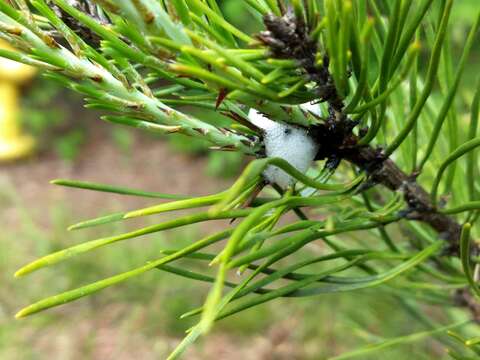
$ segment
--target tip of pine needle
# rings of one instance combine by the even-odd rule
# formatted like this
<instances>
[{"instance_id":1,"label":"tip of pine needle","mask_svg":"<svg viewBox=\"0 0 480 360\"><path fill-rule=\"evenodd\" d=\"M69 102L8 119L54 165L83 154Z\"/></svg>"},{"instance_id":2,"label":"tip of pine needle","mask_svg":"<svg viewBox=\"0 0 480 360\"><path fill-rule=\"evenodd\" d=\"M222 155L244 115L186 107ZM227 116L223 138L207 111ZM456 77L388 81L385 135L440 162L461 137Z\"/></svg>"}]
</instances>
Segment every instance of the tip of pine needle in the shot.
<instances>
[{"instance_id":1,"label":"tip of pine needle","mask_svg":"<svg viewBox=\"0 0 480 360\"><path fill-rule=\"evenodd\" d=\"M218 257L216 257L208 263L209 268L210 267L218 264L220 260L220 257L216 256Z\"/></svg>"},{"instance_id":2,"label":"tip of pine needle","mask_svg":"<svg viewBox=\"0 0 480 360\"><path fill-rule=\"evenodd\" d=\"M37 313L32 305L28 305L30 306L25 307L19 311L15 314L15 319L19 319L24 318L35 313Z\"/></svg>"},{"instance_id":3,"label":"tip of pine needle","mask_svg":"<svg viewBox=\"0 0 480 360\"><path fill-rule=\"evenodd\" d=\"M25 267L23 267L19 269L13 274L14 278L17 278L22 277L28 273L29 272L25 271Z\"/></svg>"},{"instance_id":4,"label":"tip of pine needle","mask_svg":"<svg viewBox=\"0 0 480 360\"><path fill-rule=\"evenodd\" d=\"M23 309L21 310L15 314L15 319L19 319L23 318L28 314L24 313L24 310Z\"/></svg>"},{"instance_id":5,"label":"tip of pine needle","mask_svg":"<svg viewBox=\"0 0 480 360\"><path fill-rule=\"evenodd\" d=\"M247 270L248 266L242 266L236 271L236 275L238 276L242 276L245 272Z\"/></svg>"},{"instance_id":6,"label":"tip of pine needle","mask_svg":"<svg viewBox=\"0 0 480 360\"><path fill-rule=\"evenodd\" d=\"M136 217L141 216L135 211L131 211L133 212L126 213L123 217L123 219L127 219Z\"/></svg>"}]
</instances>

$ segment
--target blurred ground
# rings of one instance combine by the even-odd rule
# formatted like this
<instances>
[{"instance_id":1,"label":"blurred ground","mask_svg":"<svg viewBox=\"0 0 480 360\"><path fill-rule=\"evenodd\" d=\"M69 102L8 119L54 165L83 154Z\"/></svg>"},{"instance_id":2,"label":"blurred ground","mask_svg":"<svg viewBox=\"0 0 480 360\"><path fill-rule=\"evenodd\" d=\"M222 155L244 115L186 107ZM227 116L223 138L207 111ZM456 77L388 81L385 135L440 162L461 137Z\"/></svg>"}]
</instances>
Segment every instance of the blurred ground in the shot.
<instances>
[{"instance_id":1,"label":"blurred ground","mask_svg":"<svg viewBox=\"0 0 480 360\"><path fill-rule=\"evenodd\" d=\"M76 215L92 216L96 209L105 210L105 200L113 202L121 201L122 206L127 209L144 205L149 202L141 198L126 196L110 196L88 191L80 191L49 185L49 181L55 178L63 178L92 181L163 192L183 194L208 194L227 186L227 180L213 179L205 176L205 158L185 155L174 151L157 139L134 134L133 152L127 154L123 153L108 136L111 125L98 122L94 128L88 131L87 142L81 145L81 153L72 163L64 161L51 151L45 152L34 158L20 162L2 165L2 179L13 183L25 203L50 203L63 199L75 204Z\"/></svg>"}]
</instances>

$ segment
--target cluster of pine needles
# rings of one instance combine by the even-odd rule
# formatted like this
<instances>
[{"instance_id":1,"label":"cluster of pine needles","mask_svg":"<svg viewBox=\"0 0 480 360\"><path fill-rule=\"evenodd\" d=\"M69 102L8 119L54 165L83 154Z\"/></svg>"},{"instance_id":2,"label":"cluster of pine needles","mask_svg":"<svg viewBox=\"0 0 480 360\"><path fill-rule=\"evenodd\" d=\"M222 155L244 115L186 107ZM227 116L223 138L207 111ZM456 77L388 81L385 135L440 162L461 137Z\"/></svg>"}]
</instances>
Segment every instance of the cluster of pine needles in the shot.
<instances>
[{"instance_id":1,"label":"cluster of pine needles","mask_svg":"<svg viewBox=\"0 0 480 360\"><path fill-rule=\"evenodd\" d=\"M399 301L399 307L425 325L425 331L382 341L351 353L352 357L433 335L447 346L453 359L480 356L478 332L480 290L477 281L480 258L474 238L479 237L480 189L478 120L480 91L461 91L462 79L480 24L480 11L459 50L451 37L453 0L322 0L244 0L242 9L256 31L241 29L225 16L216 0L105 0L91 1L43 0L0 0L0 36L19 51L0 50L0 56L44 69L42 74L85 96L86 107L107 112L102 120L164 134L178 133L207 140L215 151L238 151L252 158L237 180L224 192L203 196L174 195L71 180L54 180L57 185L164 200L160 204L92 219L70 226L74 230L168 212L173 214L170 220L118 235L87 241L42 257L19 269L15 276L23 276L114 243L210 220L226 219L224 230L209 235L182 248L162 249L163 254L134 269L43 299L18 312L19 318L82 298L155 269L213 285L203 304L182 316L200 318L169 358L174 359L217 321L278 298L315 296L380 287ZM248 111L251 107L273 120L309 129L318 140L322 155L305 175L281 158L265 158L261 132L248 122ZM284 190L268 186L258 195L264 169L273 164L297 180L296 186ZM446 326L425 315L425 304L444 308ZM228 120L228 126L220 126L193 108L219 112ZM205 263L205 273L190 270L188 264ZM306 245L319 244L321 256L305 250ZM318 114L304 109L305 102L318 106ZM336 164L326 177L323 161ZM174 211L195 209L175 218ZM162 168L149 170L161 176ZM206 269L215 269L214 277Z\"/></svg>"}]
</instances>

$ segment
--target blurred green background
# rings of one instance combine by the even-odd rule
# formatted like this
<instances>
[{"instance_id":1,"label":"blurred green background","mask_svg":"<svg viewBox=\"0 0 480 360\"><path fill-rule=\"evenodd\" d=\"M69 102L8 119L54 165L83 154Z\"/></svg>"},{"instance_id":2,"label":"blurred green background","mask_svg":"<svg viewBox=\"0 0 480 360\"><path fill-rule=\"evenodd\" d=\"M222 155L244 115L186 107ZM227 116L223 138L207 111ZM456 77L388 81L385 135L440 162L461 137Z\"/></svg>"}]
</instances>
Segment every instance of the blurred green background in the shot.
<instances>
[{"instance_id":1,"label":"blurred green background","mask_svg":"<svg viewBox=\"0 0 480 360\"><path fill-rule=\"evenodd\" d=\"M18 309L40 298L135 267L167 248L177 247L226 224L221 222L186 228L131 240L37 273L25 279L14 280L12 275L16 269L37 257L66 246L139 226L138 222L116 224L75 232L65 230L69 225L84 219L152 204L152 201L56 187L47 183L53 178L69 178L115 184L155 191L186 194L208 194L226 188L245 161L238 154L208 152L206 144L179 136L156 137L133 130L101 123L97 113L83 109L81 98L39 77L23 89L22 120L25 130L36 137L39 145L35 156L24 161L0 165L0 359L163 359L193 322L178 319L179 315L202 303L208 287L161 272L151 272L124 285L118 286L60 308L18 321L12 318ZM331 295L306 299L287 299L260 306L218 324L210 336L203 339L186 354L185 359L324 359L370 342L423 330L422 325L407 314L392 297L377 290ZM444 347L433 340L425 340L369 355L366 359L423 359L444 358ZM459 48L480 4L477 0L461 0L456 3L451 33ZM241 0L224 1L224 9L238 26L249 29L249 16L238 17L243 13ZM478 76L480 48L476 46L463 85L466 94ZM440 321L441 310L425 309ZM208 115L218 121L218 115L212 112ZM146 221L159 222L159 216ZM319 250L312 246L309 251Z\"/></svg>"}]
</instances>

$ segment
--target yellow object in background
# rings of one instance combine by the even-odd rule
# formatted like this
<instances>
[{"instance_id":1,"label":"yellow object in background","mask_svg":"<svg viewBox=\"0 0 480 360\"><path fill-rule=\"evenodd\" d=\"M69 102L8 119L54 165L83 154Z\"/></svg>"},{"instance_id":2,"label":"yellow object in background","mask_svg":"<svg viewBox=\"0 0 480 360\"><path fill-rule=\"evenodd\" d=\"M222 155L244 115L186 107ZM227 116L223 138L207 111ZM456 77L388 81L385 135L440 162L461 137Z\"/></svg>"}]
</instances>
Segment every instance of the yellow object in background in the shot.
<instances>
[{"instance_id":1,"label":"yellow object in background","mask_svg":"<svg viewBox=\"0 0 480 360\"><path fill-rule=\"evenodd\" d=\"M33 67L3 58L0 58L0 161L8 161L13 160L30 155L33 151L35 144L34 139L30 136L22 134L20 123L19 94L19 85L27 81L33 77L36 71ZM0 40L0 48L12 50L10 46L4 42Z\"/></svg>"}]
</instances>

